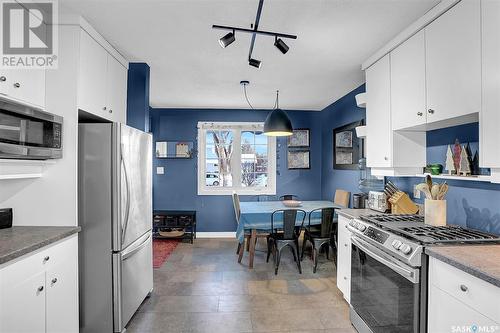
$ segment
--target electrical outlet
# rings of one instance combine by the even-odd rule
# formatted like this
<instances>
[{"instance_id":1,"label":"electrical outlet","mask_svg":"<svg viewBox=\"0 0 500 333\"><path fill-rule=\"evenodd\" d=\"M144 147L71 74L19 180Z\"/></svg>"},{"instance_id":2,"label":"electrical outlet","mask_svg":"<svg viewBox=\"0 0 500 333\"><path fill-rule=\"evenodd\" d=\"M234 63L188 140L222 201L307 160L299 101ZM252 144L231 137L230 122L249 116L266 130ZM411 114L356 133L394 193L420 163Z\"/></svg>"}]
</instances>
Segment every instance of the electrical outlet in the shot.
<instances>
[{"instance_id":1,"label":"electrical outlet","mask_svg":"<svg viewBox=\"0 0 500 333\"><path fill-rule=\"evenodd\" d=\"M157 167L156 169L156 173L159 175L163 175L164 173L164 167Z\"/></svg>"},{"instance_id":2,"label":"electrical outlet","mask_svg":"<svg viewBox=\"0 0 500 333\"><path fill-rule=\"evenodd\" d=\"M413 190L413 197L417 199L420 199L421 195L420 197L420 192L416 187L416 185L414 185Z\"/></svg>"}]
</instances>

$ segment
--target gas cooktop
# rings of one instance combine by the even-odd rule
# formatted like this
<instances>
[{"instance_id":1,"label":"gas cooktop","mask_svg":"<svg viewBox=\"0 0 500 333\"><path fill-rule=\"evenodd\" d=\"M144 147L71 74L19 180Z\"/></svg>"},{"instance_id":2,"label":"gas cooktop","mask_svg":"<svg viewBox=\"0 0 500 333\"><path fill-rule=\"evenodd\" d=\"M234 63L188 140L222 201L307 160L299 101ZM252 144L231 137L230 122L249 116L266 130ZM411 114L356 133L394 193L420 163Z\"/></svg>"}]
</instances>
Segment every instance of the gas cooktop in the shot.
<instances>
[{"instance_id":1,"label":"gas cooktop","mask_svg":"<svg viewBox=\"0 0 500 333\"><path fill-rule=\"evenodd\" d=\"M425 245L447 243L474 243L493 242L500 243L500 236L476 230L453 225L441 226L433 226L424 224L424 217L419 215L401 215L379 214L361 216L361 220L374 224L383 229L413 240Z\"/></svg>"}]
</instances>

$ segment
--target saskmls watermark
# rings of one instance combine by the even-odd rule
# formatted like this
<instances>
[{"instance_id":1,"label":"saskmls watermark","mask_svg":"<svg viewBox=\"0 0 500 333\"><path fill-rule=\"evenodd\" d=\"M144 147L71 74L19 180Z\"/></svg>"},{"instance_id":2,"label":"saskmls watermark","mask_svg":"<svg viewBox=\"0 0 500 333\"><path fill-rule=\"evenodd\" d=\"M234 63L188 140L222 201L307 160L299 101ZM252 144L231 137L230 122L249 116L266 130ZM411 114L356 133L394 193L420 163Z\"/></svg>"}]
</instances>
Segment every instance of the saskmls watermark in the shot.
<instances>
[{"instance_id":1,"label":"saskmls watermark","mask_svg":"<svg viewBox=\"0 0 500 333\"><path fill-rule=\"evenodd\" d=\"M483 325L471 324L473 325L452 326L451 328L451 332L454 333L489 333L500 332L500 327L497 325Z\"/></svg>"},{"instance_id":2,"label":"saskmls watermark","mask_svg":"<svg viewBox=\"0 0 500 333\"><path fill-rule=\"evenodd\" d=\"M57 28L58 10L57 0L49 0L31 1L27 2L11 0L0 0L0 18L1 57L0 68L23 69L52 69L57 68L58 34Z\"/></svg>"}]
</instances>

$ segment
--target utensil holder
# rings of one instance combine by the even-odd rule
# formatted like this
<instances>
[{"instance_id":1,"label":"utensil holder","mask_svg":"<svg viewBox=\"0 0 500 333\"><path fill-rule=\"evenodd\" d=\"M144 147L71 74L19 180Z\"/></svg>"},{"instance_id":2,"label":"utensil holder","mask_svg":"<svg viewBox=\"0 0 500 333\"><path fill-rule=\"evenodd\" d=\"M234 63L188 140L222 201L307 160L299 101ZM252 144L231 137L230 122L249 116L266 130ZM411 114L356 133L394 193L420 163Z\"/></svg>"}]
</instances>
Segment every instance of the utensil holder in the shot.
<instances>
[{"instance_id":1,"label":"utensil holder","mask_svg":"<svg viewBox=\"0 0 500 333\"><path fill-rule=\"evenodd\" d=\"M425 224L436 226L442 226L446 225L446 213L447 207L446 200L435 200L425 199Z\"/></svg>"}]
</instances>

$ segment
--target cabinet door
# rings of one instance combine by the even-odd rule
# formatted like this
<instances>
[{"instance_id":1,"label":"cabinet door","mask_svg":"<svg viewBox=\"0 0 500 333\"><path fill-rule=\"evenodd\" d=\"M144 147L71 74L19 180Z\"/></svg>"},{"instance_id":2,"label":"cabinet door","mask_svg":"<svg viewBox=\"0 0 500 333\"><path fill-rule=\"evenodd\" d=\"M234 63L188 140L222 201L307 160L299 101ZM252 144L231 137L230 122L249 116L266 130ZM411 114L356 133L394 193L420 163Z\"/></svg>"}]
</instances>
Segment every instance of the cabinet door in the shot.
<instances>
[{"instance_id":1,"label":"cabinet door","mask_svg":"<svg viewBox=\"0 0 500 333\"><path fill-rule=\"evenodd\" d=\"M426 51L427 104L428 113L427 118L427 123L444 120L469 114L479 112L481 107L481 61L480 30L480 2L476 0L462 0L433 22L425 29Z\"/></svg>"},{"instance_id":2,"label":"cabinet door","mask_svg":"<svg viewBox=\"0 0 500 333\"><path fill-rule=\"evenodd\" d=\"M469 328L471 332L476 331L471 328L474 325L478 327L490 327L500 325L487 317L476 311L467 305L461 302L447 293L433 285L430 285L429 296L428 321L428 332L451 332L453 327L460 328L464 327ZM455 330L458 332L463 332L460 330Z\"/></svg>"},{"instance_id":3,"label":"cabinet door","mask_svg":"<svg viewBox=\"0 0 500 333\"><path fill-rule=\"evenodd\" d=\"M85 111L101 117L109 118L109 114L106 110L106 101L107 53L104 48L100 45L88 34L84 30L80 30L80 67L79 76L78 99L78 108Z\"/></svg>"},{"instance_id":4,"label":"cabinet door","mask_svg":"<svg viewBox=\"0 0 500 333\"><path fill-rule=\"evenodd\" d=\"M339 289L343 294L345 299L350 303L350 286L351 264L351 249L350 232L346 229L341 226L340 219L346 219L343 217L339 217L338 244L337 275L337 285Z\"/></svg>"},{"instance_id":5,"label":"cabinet door","mask_svg":"<svg viewBox=\"0 0 500 333\"><path fill-rule=\"evenodd\" d=\"M482 14L482 108L480 115L480 163L481 167L500 168L500 127L500 58L500 1L496 0L484 0L481 2Z\"/></svg>"},{"instance_id":6,"label":"cabinet door","mask_svg":"<svg viewBox=\"0 0 500 333\"><path fill-rule=\"evenodd\" d=\"M35 69L25 70L12 70L12 77L8 85L9 89L8 94L12 97L24 102L43 108L45 107L45 69Z\"/></svg>"},{"instance_id":7,"label":"cabinet door","mask_svg":"<svg viewBox=\"0 0 500 333\"><path fill-rule=\"evenodd\" d=\"M391 75L391 105L392 129L397 130L422 125L426 123L425 75L425 46L424 31L422 30L392 51L390 55Z\"/></svg>"},{"instance_id":8,"label":"cabinet door","mask_svg":"<svg viewBox=\"0 0 500 333\"><path fill-rule=\"evenodd\" d=\"M64 250L69 252L62 260L58 260L55 264L48 269L46 273L46 315L47 333L63 333L78 332L79 323L78 318L78 265L77 238L75 237L67 241Z\"/></svg>"},{"instance_id":9,"label":"cabinet door","mask_svg":"<svg viewBox=\"0 0 500 333\"><path fill-rule=\"evenodd\" d=\"M0 288L0 332L4 333L39 333L45 331L45 272L40 272L36 274L28 276L24 275L22 270L17 274L15 267L9 268L9 273L2 276Z\"/></svg>"},{"instance_id":10,"label":"cabinet door","mask_svg":"<svg viewBox=\"0 0 500 333\"><path fill-rule=\"evenodd\" d=\"M107 55L107 68L108 72L107 79L107 102L106 104L111 117L114 121L126 124L126 111L127 89L127 80L128 72L126 68L110 54Z\"/></svg>"},{"instance_id":11,"label":"cabinet door","mask_svg":"<svg viewBox=\"0 0 500 333\"><path fill-rule=\"evenodd\" d=\"M367 148L367 165L370 167L391 167L391 141L392 134L390 118L391 114L390 103L390 59L388 54L366 70L367 109L366 110L367 132L367 138L366 142Z\"/></svg>"}]
</instances>

